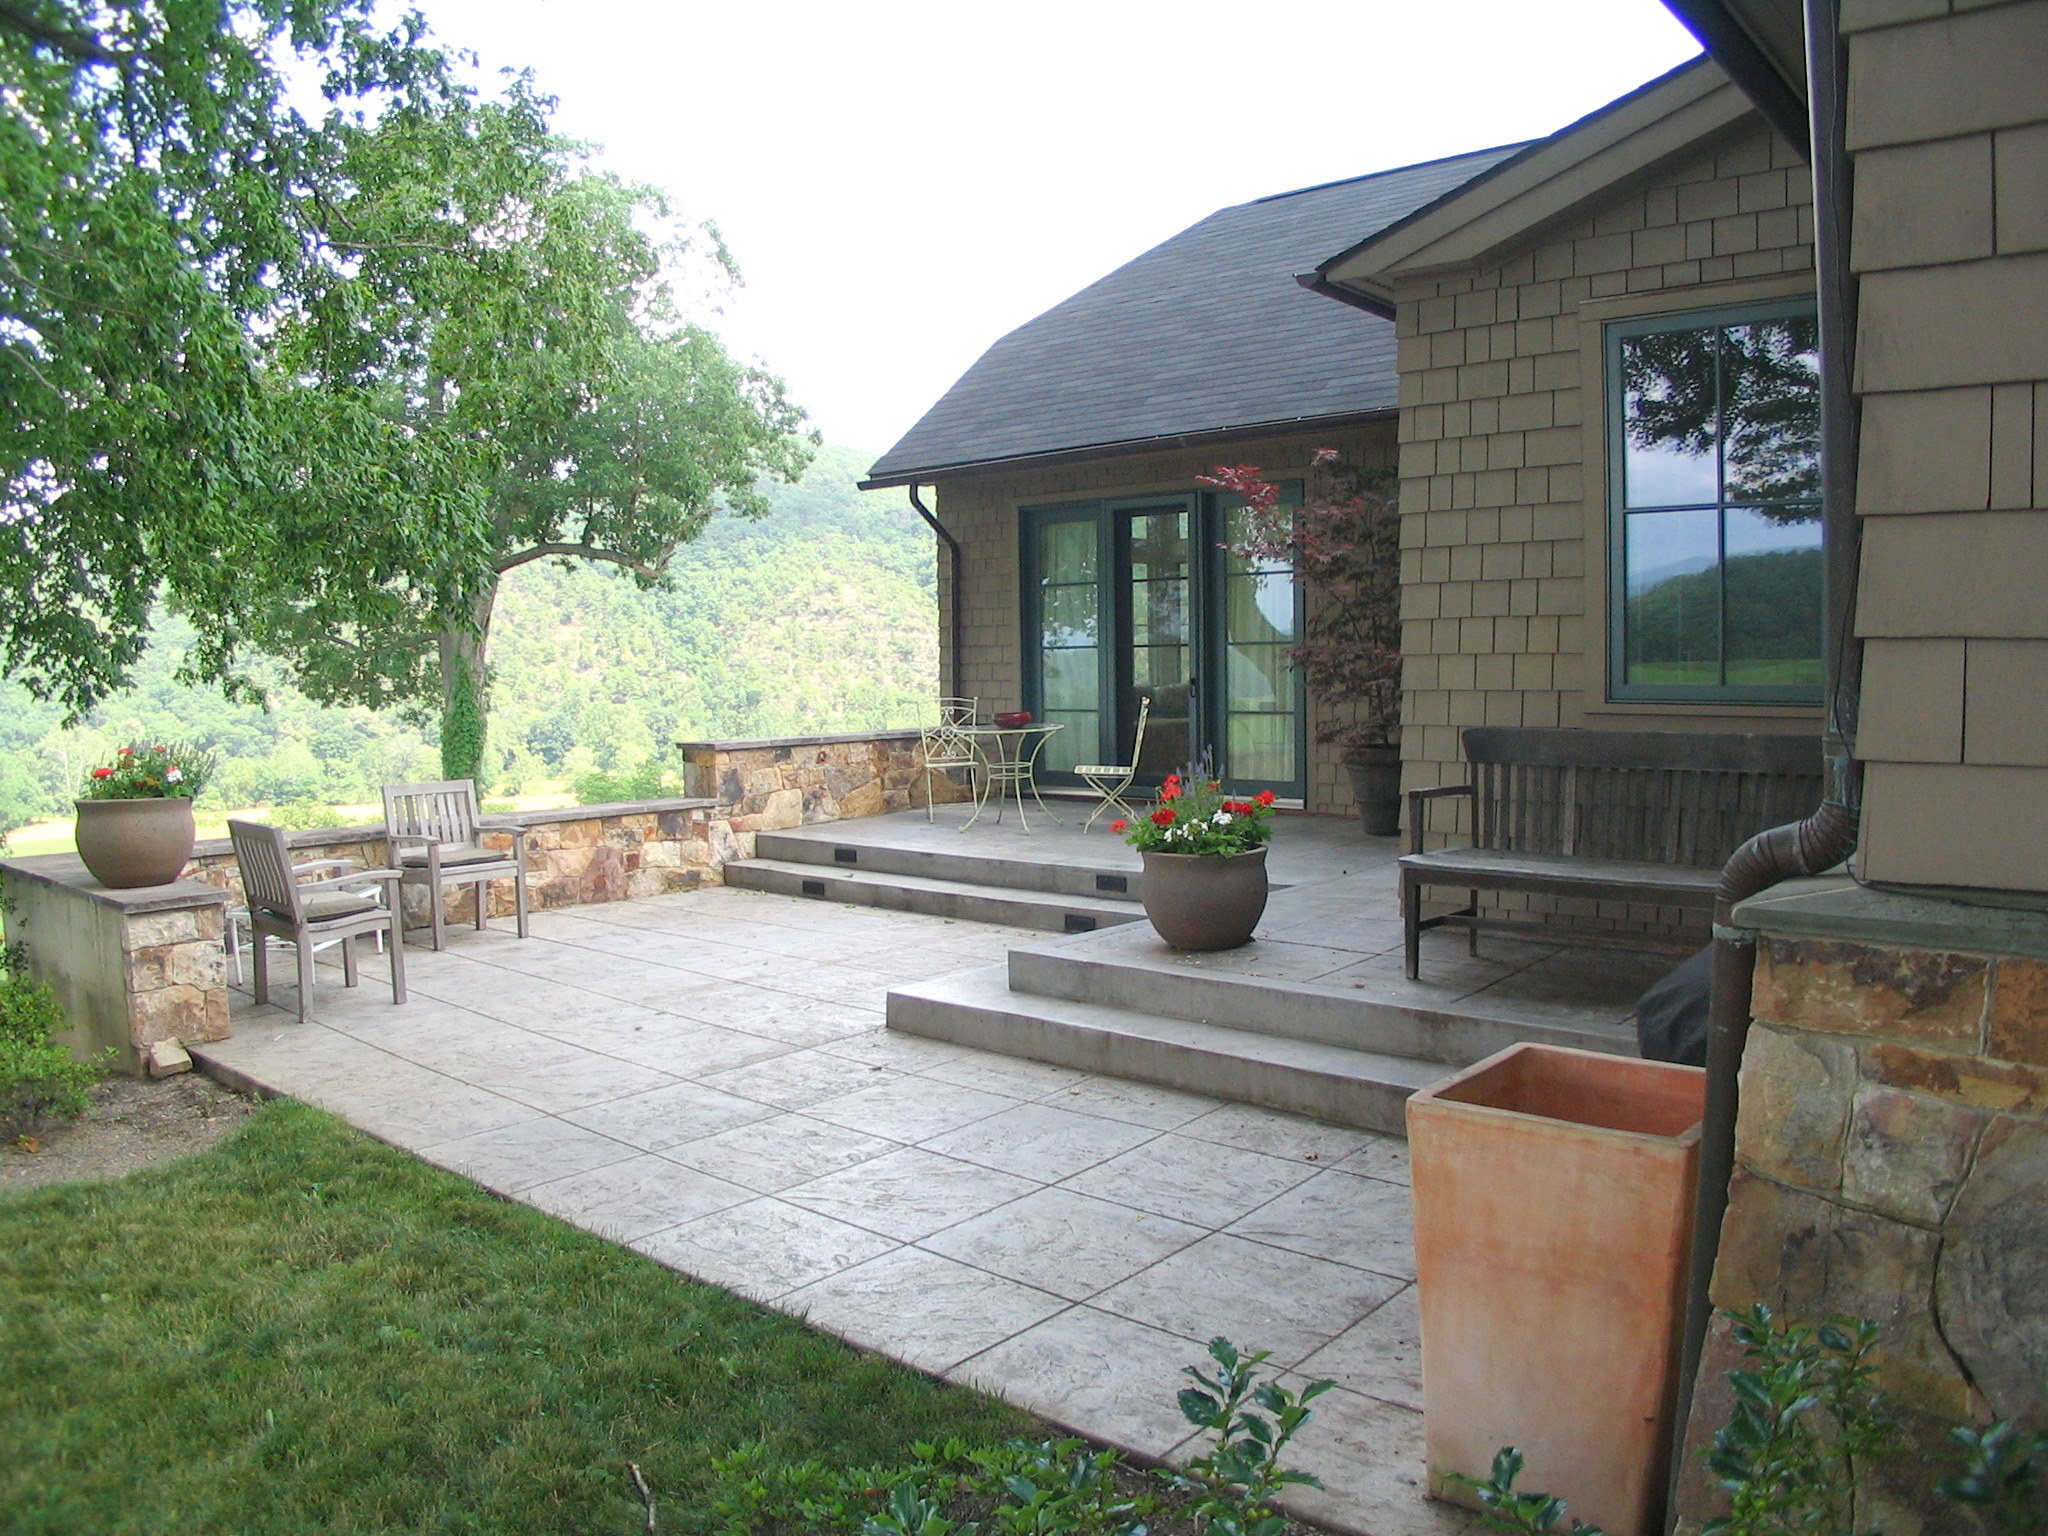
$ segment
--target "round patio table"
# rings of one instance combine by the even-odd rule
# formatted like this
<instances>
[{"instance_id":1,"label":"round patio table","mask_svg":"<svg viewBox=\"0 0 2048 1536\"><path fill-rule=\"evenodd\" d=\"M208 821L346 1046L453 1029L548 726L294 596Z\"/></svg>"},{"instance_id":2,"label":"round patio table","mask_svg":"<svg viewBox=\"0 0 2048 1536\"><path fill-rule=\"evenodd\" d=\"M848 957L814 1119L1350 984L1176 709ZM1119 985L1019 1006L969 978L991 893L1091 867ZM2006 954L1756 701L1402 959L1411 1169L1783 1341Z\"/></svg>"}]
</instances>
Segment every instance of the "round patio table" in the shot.
<instances>
[{"instance_id":1,"label":"round patio table","mask_svg":"<svg viewBox=\"0 0 2048 1536\"><path fill-rule=\"evenodd\" d=\"M1027 789L1043 815L1056 822L1061 820L1046 807L1035 783L1035 764L1051 734L1064 729L1064 724L1032 724L1014 727L976 725L961 728L961 733L971 738L983 759L984 773L974 812L959 830L963 832L975 824L992 795L998 804L997 821L1001 822L1005 791L1014 796L1019 808L1020 828L1030 833L1023 797Z\"/></svg>"}]
</instances>

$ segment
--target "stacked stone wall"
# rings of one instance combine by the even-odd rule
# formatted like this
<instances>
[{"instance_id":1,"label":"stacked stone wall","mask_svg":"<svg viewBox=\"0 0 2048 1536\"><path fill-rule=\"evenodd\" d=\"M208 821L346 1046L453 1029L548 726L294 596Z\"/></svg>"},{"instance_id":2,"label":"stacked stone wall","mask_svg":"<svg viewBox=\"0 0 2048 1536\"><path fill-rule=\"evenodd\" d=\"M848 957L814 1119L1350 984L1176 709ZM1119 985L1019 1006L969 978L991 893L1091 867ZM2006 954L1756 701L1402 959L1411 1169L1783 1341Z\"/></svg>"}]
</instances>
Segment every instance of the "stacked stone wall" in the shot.
<instances>
[{"instance_id":1,"label":"stacked stone wall","mask_svg":"<svg viewBox=\"0 0 2048 1536\"><path fill-rule=\"evenodd\" d=\"M1867 1318L1880 1324L1879 1379L1904 1417L1908 1452L1873 1475L1874 1504L1857 1527L1967 1529L1967 1521L1932 1497L1932 1481L1956 1468L1948 1427L2006 1416L2040 1424L2048 1375L2048 960L1767 935L1759 942L1751 1034L1743 1062L1736 1170L1711 1293L1717 1308L1740 1309L1762 1301L1790 1319ZM1688 1528L1720 1511L1699 1457L1733 1407L1724 1374L1741 1362L1725 1321L1716 1321L1705 1352L1680 1503Z\"/></svg>"}]
</instances>

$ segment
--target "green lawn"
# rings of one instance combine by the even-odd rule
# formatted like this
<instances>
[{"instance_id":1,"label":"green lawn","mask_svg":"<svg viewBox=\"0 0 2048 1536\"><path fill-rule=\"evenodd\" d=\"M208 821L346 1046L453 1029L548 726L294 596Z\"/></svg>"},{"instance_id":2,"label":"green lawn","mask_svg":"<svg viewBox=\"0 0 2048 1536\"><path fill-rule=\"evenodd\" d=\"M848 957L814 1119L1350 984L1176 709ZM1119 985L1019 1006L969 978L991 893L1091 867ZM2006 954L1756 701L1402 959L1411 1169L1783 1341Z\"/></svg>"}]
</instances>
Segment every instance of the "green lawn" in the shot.
<instances>
[{"instance_id":1,"label":"green lawn","mask_svg":"<svg viewBox=\"0 0 2048 1536\"><path fill-rule=\"evenodd\" d=\"M279 1102L215 1150L112 1183L68 1185L0 1197L0 1531L15 1536L349 1533L637 1533L646 1520L625 1465L638 1462L659 1503L663 1536L715 1528L700 1498L710 1457L761 1439L771 1459L893 1464L922 1436L997 1442L1034 1429L1029 1418L981 1395L949 1388L523 1208L361 1136L317 1111Z\"/></svg>"}]
</instances>

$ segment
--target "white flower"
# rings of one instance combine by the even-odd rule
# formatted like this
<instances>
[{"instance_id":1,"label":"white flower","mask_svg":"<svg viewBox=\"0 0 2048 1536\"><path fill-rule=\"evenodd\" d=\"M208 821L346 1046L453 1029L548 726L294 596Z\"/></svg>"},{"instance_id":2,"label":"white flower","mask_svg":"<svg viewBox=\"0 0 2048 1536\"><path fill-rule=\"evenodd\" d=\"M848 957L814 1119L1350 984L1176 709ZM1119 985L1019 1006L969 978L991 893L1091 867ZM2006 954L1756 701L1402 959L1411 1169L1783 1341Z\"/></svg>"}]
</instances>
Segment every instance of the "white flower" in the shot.
<instances>
[{"instance_id":1,"label":"white flower","mask_svg":"<svg viewBox=\"0 0 2048 1536\"><path fill-rule=\"evenodd\" d=\"M1234 819L1230 813L1219 810L1211 819L1213 824L1220 827L1229 825Z\"/></svg>"},{"instance_id":2,"label":"white flower","mask_svg":"<svg viewBox=\"0 0 2048 1536\"><path fill-rule=\"evenodd\" d=\"M165 772L165 781L175 783L181 781L183 777L182 770L176 766L172 766Z\"/></svg>"}]
</instances>

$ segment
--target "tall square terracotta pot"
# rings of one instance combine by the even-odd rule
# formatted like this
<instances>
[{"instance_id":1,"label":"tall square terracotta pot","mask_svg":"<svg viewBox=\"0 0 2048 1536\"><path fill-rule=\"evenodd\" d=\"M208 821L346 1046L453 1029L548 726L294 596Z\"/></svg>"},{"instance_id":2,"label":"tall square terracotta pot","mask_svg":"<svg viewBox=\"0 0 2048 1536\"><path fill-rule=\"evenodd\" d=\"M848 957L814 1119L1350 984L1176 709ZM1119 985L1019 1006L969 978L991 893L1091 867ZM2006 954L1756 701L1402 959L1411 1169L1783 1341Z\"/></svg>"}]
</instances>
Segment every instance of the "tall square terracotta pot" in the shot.
<instances>
[{"instance_id":1,"label":"tall square terracotta pot","mask_svg":"<svg viewBox=\"0 0 2048 1536\"><path fill-rule=\"evenodd\" d=\"M1498 1448L1515 1444L1527 1459L1519 1487L1564 1497L1574 1514L1617 1536L1650 1536L1659 1528L1692 1219L1705 1074L1697 1068L1521 1043L1409 1099L1428 1472L1432 1494L1471 1506L1475 1500L1450 1474L1486 1476Z\"/></svg>"}]
</instances>

